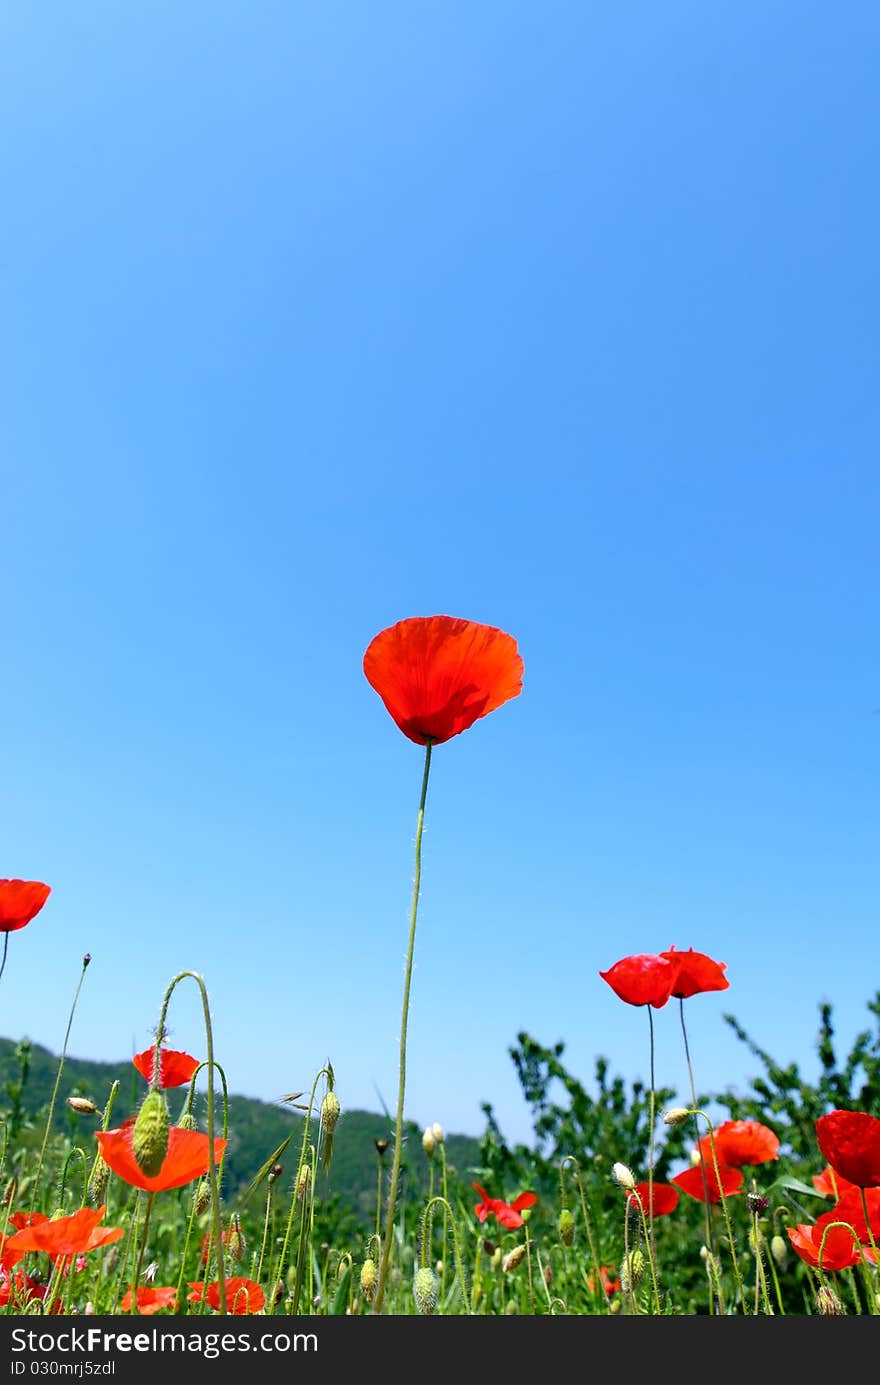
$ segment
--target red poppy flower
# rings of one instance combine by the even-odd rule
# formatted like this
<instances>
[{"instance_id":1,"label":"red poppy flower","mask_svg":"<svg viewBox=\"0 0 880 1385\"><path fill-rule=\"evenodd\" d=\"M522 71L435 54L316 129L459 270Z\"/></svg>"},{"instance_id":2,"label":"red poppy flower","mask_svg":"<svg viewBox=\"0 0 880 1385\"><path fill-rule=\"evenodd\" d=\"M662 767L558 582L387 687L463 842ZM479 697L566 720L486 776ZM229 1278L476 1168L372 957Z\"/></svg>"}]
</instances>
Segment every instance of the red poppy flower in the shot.
<instances>
[{"instance_id":1,"label":"red poppy flower","mask_svg":"<svg viewBox=\"0 0 880 1385\"><path fill-rule=\"evenodd\" d=\"M661 1008L668 1002L676 976L676 970L666 958L650 954L638 954L621 959L608 970L599 974L623 1001L634 1006L650 1005L655 1008Z\"/></svg>"},{"instance_id":2,"label":"red poppy flower","mask_svg":"<svg viewBox=\"0 0 880 1385\"><path fill-rule=\"evenodd\" d=\"M41 882L16 879L1 879L0 884L0 932L11 932L22 928L28 924L43 907L51 891L51 887Z\"/></svg>"},{"instance_id":3,"label":"red poppy flower","mask_svg":"<svg viewBox=\"0 0 880 1385\"><path fill-rule=\"evenodd\" d=\"M836 1271L851 1267L861 1262L865 1257L854 1233L846 1227L835 1227L826 1232L817 1224L811 1225L800 1224L795 1227L785 1227L791 1243L799 1257L814 1268L818 1268L821 1250L821 1268L826 1271Z\"/></svg>"},{"instance_id":4,"label":"red poppy flower","mask_svg":"<svg viewBox=\"0 0 880 1385\"><path fill-rule=\"evenodd\" d=\"M537 1200L537 1196L531 1192L522 1192L511 1205L501 1199L491 1198L477 1183L471 1184L481 1195L481 1202L475 1205L474 1210L480 1222L485 1222L489 1215L494 1215L501 1226L507 1229L514 1229L523 1225L521 1211L533 1205Z\"/></svg>"},{"instance_id":5,"label":"red poppy flower","mask_svg":"<svg viewBox=\"0 0 880 1385\"><path fill-rule=\"evenodd\" d=\"M880 1187L862 1190L856 1187L852 1187L843 1194L832 1208L817 1219L817 1226L822 1227L833 1222L845 1222L852 1226L861 1245L871 1245L872 1237L875 1244L880 1242ZM862 1201L863 1190L867 1207L867 1219Z\"/></svg>"},{"instance_id":6,"label":"red poppy flower","mask_svg":"<svg viewBox=\"0 0 880 1385\"><path fill-rule=\"evenodd\" d=\"M150 1192L166 1191L183 1185L207 1174L210 1163L208 1135L176 1126L170 1126L167 1152L159 1173L148 1178L137 1163L132 1146L134 1120L130 1119L117 1129L104 1132L95 1132L104 1159L114 1173L132 1186ZM220 1137L214 1137L214 1164L219 1163L228 1141Z\"/></svg>"},{"instance_id":7,"label":"red poppy flower","mask_svg":"<svg viewBox=\"0 0 880 1385\"><path fill-rule=\"evenodd\" d=\"M200 1065L199 1060L184 1052L160 1047L159 1079L158 1086L163 1089L179 1086L189 1082L196 1070ZM155 1056L155 1044L135 1056L132 1061L137 1070L148 1082L152 1081Z\"/></svg>"},{"instance_id":8,"label":"red poppy flower","mask_svg":"<svg viewBox=\"0 0 880 1385\"><path fill-rule=\"evenodd\" d=\"M53 1262L62 1257L82 1254L117 1241L124 1235L124 1228L109 1228L97 1226L107 1209L106 1204L97 1209L83 1208L71 1215L50 1220L34 1221L7 1239L4 1251L18 1252L41 1251L49 1254Z\"/></svg>"},{"instance_id":9,"label":"red poppy flower","mask_svg":"<svg viewBox=\"0 0 880 1385\"><path fill-rule=\"evenodd\" d=\"M672 989L672 995L676 998L687 998L699 993L728 989L730 983L725 977L726 963L719 963L704 954L696 952L692 947L685 952L677 952L674 946L660 954L679 968Z\"/></svg>"},{"instance_id":10,"label":"red poppy flower","mask_svg":"<svg viewBox=\"0 0 880 1385\"><path fill-rule=\"evenodd\" d=\"M714 1132L715 1155L719 1163L731 1167L754 1165L778 1159L780 1140L768 1127L755 1120L724 1121ZM707 1165L712 1164L712 1134L706 1134L696 1148Z\"/></svg>"},{"instance_id":11,"label":"red poppy flower","mask_svg":"<svg viewBox=\"0 0 880 1385\"><path fill-rule=\"evenodd\" d=\"M225 1279L226 1299L226 1308L221 1310L219 1284L215 1281L209 1284L205 1292L205 1300L215 1311L222 1311L236 1315L253 1314L261 1311L266 1303L261 1286L248 1278L240 1277ZM190 1293L187 1301L201 1302L204 1285L204 1281L189 1282Z\"/></svg>"},{"instance_id":12,"label":"red poppy flower","mask_svg":"<svg viewBox=\"0 0 880 1385\"><path fill-rule=\"evenodd\" d=\"M640 1206L649 1218L655 1219L672 1213L678 1204L679 1196L677 1189L670 1184L655 1182L651 1185L647 1181L636 1184L628 1193L628 1198L636 1207ZM649 1211L649 1194L651 1210Z\"/></svg>"},{"instance_id":13,"label":"red poppy flower","mask_svg":"<svg viewBox=\"0 0 880 1385\"><path fill-rule=\"evenodd\" d=\"M18 1311L22 1312L26 1311L28 1303L34 1299L44 1300L48 1286L40 1283L26 1274L23 1270L18 1269L12 1277L7 1277L0 1285L0 1307L8 1307L11 1301Z\"/></svg>"},{"instance_id":14,"label":"red poppy flower","mask_svg":"<svg viewBox=\"0 0 880 1385\"><path fill-rule=\"evenodd\" d=\"M621 1289L621 1282L619 1278L615 1276L609 1267L603 1265L599 1267L602 1283L602 1287L607 1296L610 1296ZM594 1275L590 1274L587 1279L587 1285L590 1292L593 1292L595 1281Z\"/></svg>"},{"instance_id":15,"label":"red poppy flower","mask_svg":"<svg viewBox=\"0 0 880 1385\"><path fill-rule=\"evenodd\" d=\"M837 1199L846 1191L857 1186L834 1171L830 1166L826 1166L821 1174L812 1176L812 1183L817 1192L825 1196Z\"/></svg>"},{"instance_id":16,"label":"red poppy flower","mask_svg":"<svg viewBox=\"0 0 880 1385\"><path fill-rule=\"evenodd\" d=\"M444 615L404 619L377 634L366 649L363 662L364 673L400 730L411 740L420 744L445 742L522 692L523 661L512 636L495 627Z\"/></svg>"},{"instance_id":17,"label":"red poppy flower","mask_svg":"<svg viewBox=\"0 0 880 1385\"><path fill-rule=\"evenodd\" d=\"M739 1169L733 1169L719 1163L720 1187L713 1164L707 1162L703 1165L689 1168L671 1179L672 1183L689 1196L699 1201L719 1202L723 1196L729 1196L741 1192L744 1176Z\"/></svg>"},{"instance_id":18,"label":"red poppy flower","mask_svg":"<svg viewBox=\"0 0 880 1385\"><path fill-rule=\"evenodd\" d=\"M137 1312L143 1315L152 1315L167 1308L173 1308L176 1300L177 1290L174 1286L164 1287L157 1287L139 1286L136 1292ZM131 1290L129 1289L124 1296L121 1303L122 1312L131 1312Z\"/></svg>"},{"instance_id":19,"label":"red poppy flower","mask_svg":"<svg viewBox=\"0 0 880 1385\"><path fill-rule=\"evenodd\" d=\"M816 1120L816 1134L820 1150L832 1169L857 1187L866 1188L880 1185L880 1118L859 1111L835 1110Z\"/></svg>"}]
</instances>

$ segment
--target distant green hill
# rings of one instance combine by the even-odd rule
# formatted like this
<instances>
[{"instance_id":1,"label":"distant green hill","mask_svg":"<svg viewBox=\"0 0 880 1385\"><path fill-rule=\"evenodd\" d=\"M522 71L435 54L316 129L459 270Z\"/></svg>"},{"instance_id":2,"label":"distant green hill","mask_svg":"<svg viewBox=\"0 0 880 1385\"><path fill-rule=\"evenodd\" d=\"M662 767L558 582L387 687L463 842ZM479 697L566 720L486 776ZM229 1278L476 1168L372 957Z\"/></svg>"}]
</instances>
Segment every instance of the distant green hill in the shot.
<instances>
[{"instance_id":1,"label":"distant green hill","mask_svg":"<svg viewBox=\"0 0 880 1385\"><path fill-rule=\"evenodd\" d=\"M280 1160L291 1173L296 1169L302 1137L304 1116L283 1106L230 1093L228 1100L228 1146L224 1162L227 1194L240 1194L264 1163L290 1134L295 1136ZM344 1108L335 1133L332 1164L328 1174L319 1176L318 1195L335 1195L367 1229L375 1219L378 1155L375 1140L391 1140L394 1124L385 1115ZM129 1061L116 1063L96 1062L68 1056L65 1060L52 1125L89 1150L93 1146L92 1132L101 1125L99 1117L78 1115L65 1103L68 1096L89 1097L102 1111L115 1080L120 1084L110 1119L114 1128L135 1111L148 1086ZM0 1039L0 1109L14 1125L16 1107L24 1124L43 1127L58 1074L59 1057L29 1040ZM450 1173L470 1182L479 1160L479 1141L467 1135L446 1135L446 1159ZM405 1131L405 1172L427 1190L430 1166L421 1144L421 1129L408 1122ZM168 1091L173 1120L185 1102L186 1086ZM204 1130L205 1094L200 1087L195 1107L200 1128ZM222 1117L222 1092L218 1090L216 1100L218 1134ZM390 1166L391 1150L383 1158Z\"/></svg>"}]
</instances>

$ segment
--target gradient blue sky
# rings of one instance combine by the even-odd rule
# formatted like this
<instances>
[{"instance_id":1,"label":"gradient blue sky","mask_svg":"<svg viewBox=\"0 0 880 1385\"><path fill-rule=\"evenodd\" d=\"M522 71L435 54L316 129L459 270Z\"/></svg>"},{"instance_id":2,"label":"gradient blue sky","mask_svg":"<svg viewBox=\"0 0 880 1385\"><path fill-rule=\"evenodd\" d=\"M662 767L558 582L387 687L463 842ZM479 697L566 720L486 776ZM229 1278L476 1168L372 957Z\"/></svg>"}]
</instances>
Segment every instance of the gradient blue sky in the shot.
<instances>
[{"instance_id":1,"label":"gradient blue sky","mask_svg":"<svg viewBox=\"0 0 880 1385\"><path fill-rule=\"evenodd\" d=\"M10 941L0 1033L60 1049L84 951L92 954L69 1041L73 1055L118 1061L149 1044L166 984L182 968L204 975L230 1090L269 1099L306 1087L329 1057L343 1108L393 1109L421 751L400 734L362 674L362 653L375 632L403 617L444 612L501 626L517 638L526 668L522 695L435 752L428 802L410 1031L407 1116L478 1134L488 1100L511 1140L531 1132L508 1049L522 1028L547 1045L564 1039L568 1064L589 1087L598 1053L628 1080L648 1077L647 1015L620 1002L597 974L625 954L693 946L727 963L731 989L687 1003L697 1085L741 1088L759 1066L721 1018L729 1010L773 1056L813 1075L820 1001L833 1003L842 1047L871 1020L865 1006L878 989L878 463L878 6L874 3L482 3L83 2L5 5L0 14L0 277L0 417L3 781L0 875L42 879L54 887L42 915ZM677 1005L655 1013L657 1083L687 1089ZM187 982L171 1004L172 1044L203 1053L198 994Z\"/></svg>"}]
</instances>

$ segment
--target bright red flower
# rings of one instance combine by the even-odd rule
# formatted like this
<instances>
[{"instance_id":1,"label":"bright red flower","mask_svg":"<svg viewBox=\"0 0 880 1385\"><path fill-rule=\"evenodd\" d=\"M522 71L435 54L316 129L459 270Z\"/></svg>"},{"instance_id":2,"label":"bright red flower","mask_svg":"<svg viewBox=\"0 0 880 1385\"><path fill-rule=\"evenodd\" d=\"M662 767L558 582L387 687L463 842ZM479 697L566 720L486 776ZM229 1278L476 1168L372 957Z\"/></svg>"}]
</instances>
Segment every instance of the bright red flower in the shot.
<instances>
[{"instance_id":1,"label":"bright red flower","mask_svg":"<svg viewBox=\"0 0 880 1385\"><path fill-rule=\"evenodd\" d=\"M650 1005L655 1008L661 1008L668 1002L676 976L675 967L663 956L648 954L638 954L621 959L607 971L598 973L623 1001L634 1006Z\"/></svg>"},{"instance_id":2,"label":"bright red flower","mask_svg":"<svg viewBox=\"0 0 880 1385\"><path fill-rule=\"evenodd\" d=\"M862 1190L856 1187L852 1187L843 1194L832 1208L817 1219L816 1225L822 1227L833 1222L845 1222L852 1226L861 1245L871 1245L872 1236L875 1244L880 1243L880 1187L865 1189L864 1194L867 1207L867 1220L862 1202Z\"/></svg>"},{"instance_id":3,"label":"bright red flower","mask_svg":"<svg viewBox=\"0 0 880 1385\"><path fill-rule=\"evenodd\" d=\"M24 1312L29 1302L34 1299L44 1300L48 1286L40 1283L26 1274L23 1270L18 1269L12 1277L4 1277L0 1282L0 1307L8 1307L10 1299L19 1312Z\"/></svg>"},{"instance_id":4,"label":"bright red flower","mask_svg":"<svg viewBox=\"0 0 880 1385\"><path fill-rule=\"evenodd\" d=\"M160 1047L159 1078L158 1087L164 1089L175 1087L188 1083L200 1064L199 1060L184 1052ZM152 1081L155 1057L155 1044L135 1056L132 1061L137 1070L148 1082Z\"/></svg>"},{"instance_id":5,"label":"bright red flower","mask_svg":"<svg viewBox=\"0 0 880 1385\"><path fill-rule=\"evenodd\" d=\"M609 1267L601 1265L600 1272L603 1290L609 1297L616 1292L619 1292L621 1288L621 1280L615 1276ZM587 1286L590 1292L593 1292L595 1281L594 1275L590 1274L587 1279Z\"/></svg>"},{"instance_id":6,"label":"bright red flower","mask_svg":"<svg viewBox=\"0 0 880 1385\"><path fill-rule=\"evenodd\" d=\"M726 963L719 963L704 954L696 952L692 947L685 952L677 952L674 946L660 954L679 968L672 988L672 995L676 998L687 998L699 993L728 989L730 983L725 977Z\"/></svg>"},{"instance_id":7,"label":"bright red flower","mask_svg":"<svg viewBox=\"0 0 880 1385\"><path fill-rule=\"evenodd\" d=\"M174 1286L164 1287L158 1287L139 1286L136 1292L137 1310L140 1315L152 1315L165 1309L174 1307L176 1299L177 1291ZM129 1289L124 1296L121 1303L122 1312L131 1312L131 1290Z\"/></svg>"},{"instance_id":8,"label":"bright red flower","mask_svg":"<svg viewBox=\"0 0 880 1385\"><path fill-rule=\"evenodd\" d=\"M859 1111L835 1110L816 1120L816 1135L821 1152L834 1171L856 1186L863 1188L880 1186L880 1118Z\"/></svg>"},{"instance_id":9,"label":"bright red flower","mask_svg":"<svg viewBox=\"0 0 880 1385\"><path fill-rule=\"evenodd\" d=\"M826 1232L817 1224L811 1225L800 1224L795 1227L785 1227L791 1243L799 1257L814 1268L818 1268L821 1250L821 1268L826 1271L837 1271L856 1265L866 1258L853 1232L845 1227L835 1227Z\"/></svg>"},{"instance_id":10,"label":"bright red flower","mask_svg":"<svg viewBox=\"0 0 880 1385\"><path fill-rule=\"evenodd\" d=\"M521 1211L533 1205L537 1200L537 1196L531 1192L522 1192L511 1205L501 1199L491 1198L477 1183L471 1184L481 1195L481 1202L475 1205L474 1210L480 1222L485 1222L489 1215L494 1215L501 1226L507 1229L514 1229L523 1225Z\"/></svg>"},{"instance_id":11,"label":"bright red flower","mask_svg":"<svg viewBox=\"0 0 880 1385\"><path fill-rule=\"evenodd\" d=\"M218 1281L210 1282L205 1292L205 1300L216 1312L224 1311L236 1315L253 1314L261 1311L266 1303L261 1286L248 1278L240 1277L225 1279L226 1299L226 1307L222 1311L220 1306L220 1291ZM190 1293L187 1301L201 1302L204 1285L204 1281L189 1282Z\"/></svg>"},{"instance_id":12,"label":"bright red flower","mask_svg":"<svg viewBox=\"0 0 880 1385\"><path fill-rule=\"evenodd\" d=\"M405 619L378 633L365 650L363 672L400 729L412 742L441 744L520 693L524 666L514 638L495 627L444 615Z\"/></svg>"},{"instance_id":13,"label":"bright red flower","mask_svg":"<svg viewBox=\"0 0 880 1385\"><path fill-rule=\"evenodd\" d=\"M724 1121L714 1132L715 1155L720 1164L738 1168L743 1166L754 1165L778 1159L780 1140L768 1127L755 1120ZM699 1141L697 1148L702 1158L709 1166L712 1162L712 1135L708 1134Z\"/></svg>"},{"instance_id":14,"label":"bright red flower","mask_svg":"<svg viewBox=\"0 0 880 1385\"><path fill-rule=\"evenodd\" d=\"M0 932L11 932L22 928L28 924L43 907L51 891L51 887L41 882L16 879L0 879Z\"/></svg>"},{"instance_id":15,"label":"bright red flower","mask_svg":"<svg viewBox=\"0 0 880 1385\"><path fill-rule=\"evenodd\" d=\"M83 1208L71 1215L49 1220L34 1221L7 1239L4 1251L17 1252L41 1251L50 1255L54 1262L61 1257L84 1254L94 1249L114 1243L124 1236L124 1228L109 1228L97 1226L107 1209L106 1204L97 1209Z\"/></svg>"},{"instance_id":16,"label":"bright red flower","mask_svg":"<svg viewBox=\"0 0 880 1385\"><path fill-rule=\"evenodd\" d=\"M825 1196L837 1199L846 1191L857 1186L834 1171L830 1166L826 1166L821 1174L812 1176L812 1183L817 1192Z\"/></svg>"},{"instance_id":17,"label":"bright red flower","mask_svg":"<svg viewBox=\"0 0 880 1385\"><path fill-rule=\"evenodd\" d=\"M689 1168L671 1179L672 1183L689 1196L699 1201L715 1203L721 1201L722 1195L726 1197L741 1192L744 1176L740 1170L731 1168L719 1163L720 1187L713 1165L708 1162L703 1165Z\"/></svg>"},{"instance_id":18,"label":"bright red flower","mask_svg":"<svg viewBox=\"0 0 880 1385\"><path fill-rule=\"evenodd\" d=\"M130 1119L116 1130L94 1132L104 1159L114 1173L132 1186L150 1192L165 1191L179 1187L205 1175L210 1167L209 1143L207 1135L175 1126L169 1127L169 1140L166 1155L159 1173L150 1177L145 1175L136 1160L132 1145L134 1120ZM220 1137L214 1137L214 1164L219 1163L228 1141Z\"/></svg>"},{"instance_id":19,"label":"bright red flower","mask_svg":"<svg viewBox=\"0 0 880 1385\"><path fill-rule=\"evenodd\" d=\"M628 1200L638 1207L640 1205L647 1217L655 1219L672 1213L678 1204L679 1196L677 1189L670 1184L655 1181L652 1185L646 1181L637 1184L628 1193ZM649 1207L649 1193L650 1199L651 1211Z\"/></svg>"}]
</instances>

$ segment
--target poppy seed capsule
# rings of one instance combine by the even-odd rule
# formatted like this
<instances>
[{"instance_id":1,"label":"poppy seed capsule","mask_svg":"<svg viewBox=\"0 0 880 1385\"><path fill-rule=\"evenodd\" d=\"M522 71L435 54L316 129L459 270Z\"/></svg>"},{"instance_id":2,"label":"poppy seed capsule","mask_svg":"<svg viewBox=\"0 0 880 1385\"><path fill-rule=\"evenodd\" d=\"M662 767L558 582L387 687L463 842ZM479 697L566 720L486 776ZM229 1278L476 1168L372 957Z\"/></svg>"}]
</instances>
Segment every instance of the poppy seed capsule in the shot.
<instances>
[{"instance_id":1,"label":"poppy seed capsule","mask_svg":"<svg viewBox=\"0 0 880 1385\"><path fill-rule=\"evenodd\" d=\"M624 1292L629 1292L636 1288L643 1276L645 1260L642 1252L637 1249L630 1252L623 1261L620 1272L621 1287Z\"/></svg>"},{"instance_id":2,"label":"poppy seed capsule","mask_svg":"<svg viewBox=\"0 0 880 1385\"><path fill-rule=\"evenodd\" d=\"M74 1096L66 1097L66 1104L74 1111L80 1114L88 1115L97 1113L98 1109L93 1102L86 1098Z\"/></svg>"},{"instance_id":3,"label":"poppy seed capsule","mask_svg":"<svg viewBox=\"0 0 880 1385\"><path fill-rule=\"evenodd\" d=\"M575 1227L575 1220L573 1214L570 1209L564 1208L560 1213L558 1221L558 1230L561 1241L566 1246L570 1246L574 1243Z\"/></svg>"},{"instance_id":4,"label":"poppy seed capsule","mask_svg":"<svg viewBox=\"0 0 880 1385\"><path fill-rule=\"evenodd\" d=\"M190 1111L185 1111L180 1116L178 1122L179 1128L189 1131L195 1131L197 1128L197 1123L195 1118Z\"/></svg>"},{"instance_id":5,"label":"poppy seed capsule","mask_svg":"<svg viewBox=\"0 0 880 1385\"><path fill-rule=\"evenodd\" d=\"M438 1282L434 1271L429 1267L421 1267L416 1271L413 1284L413 1293L418 1311L424 1315L430 1315L433 1311L436 1304L438 1291Z\"/></svg>"},{"instance_id":6,"label":"poppy seed capsule","mask_svg":"<svg viewBox=\"0 0 880 1385\"><path fill-rule=\"evenodd\" d=\"M362 1266L360 1274L360 1286L364 1297L368 1302L372 1301L376 1286L378 1276L376 1266L372 1259L368 1259Z\"/></svg>"},{"instance_id":7,"label":"poppy seed capsule","mask_svg":"<svg viewBox=\"0 0 880 1385\"><path fill-rule=\"evenodd\" d=\"M679 1125L687 1121L691 1117L691 1113L687 1108L677 1107L669 1110L663 1115L663 1124L675 1126Z\"/></svg>"},{"instance_id":8,"label":"poppy seed capsule","mask_svg":"<svg viewBox=\"0 0 880 1385\"><path fill-rule=\"evenodd\" d=\"M422 1145L425 1152L429 1158L433 1157L436 1149L436 1140L431 1127L427 1127L423 1132L422 1137Z\"/></svg>"},{"instance_id":9,"label":"poppy seed capsule","mask_svg":"<svg viewBox=\"0 0 880 1385\"><path fill-rule=\"evenodd\" d=\"M161 1170L168 1150L169 1134L169 1119L166 1101L158 1090L152 1089L145 1098L135 1121L132 1136L132 1148L135 1160L145 1177L156 1177Z\"/></svg>"}]
</instances>

